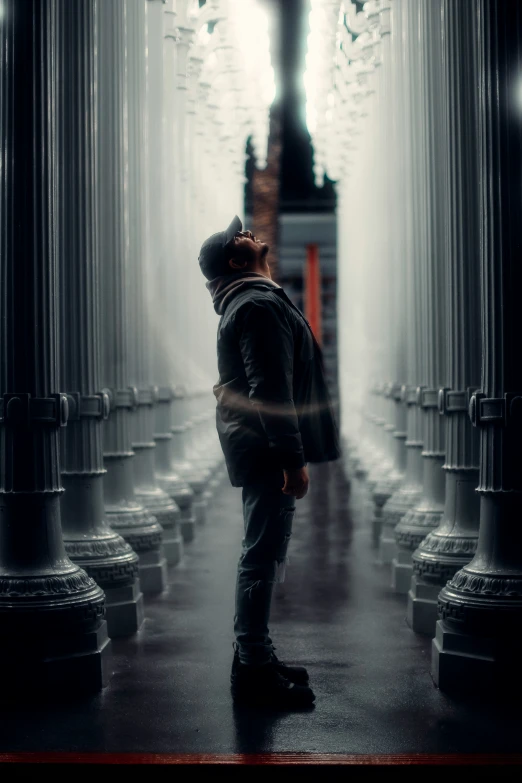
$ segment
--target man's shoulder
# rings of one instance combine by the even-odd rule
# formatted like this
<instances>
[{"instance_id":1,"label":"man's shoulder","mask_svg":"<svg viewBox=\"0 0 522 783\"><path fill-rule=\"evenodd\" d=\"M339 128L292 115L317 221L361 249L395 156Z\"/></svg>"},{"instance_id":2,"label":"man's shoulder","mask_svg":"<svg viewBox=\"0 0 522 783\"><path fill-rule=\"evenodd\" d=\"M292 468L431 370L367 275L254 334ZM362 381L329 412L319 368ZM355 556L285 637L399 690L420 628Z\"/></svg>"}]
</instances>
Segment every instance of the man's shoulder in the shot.
<instances>
[{"instance_id":1,"label":"man's shoulder","mask_svg":"<svg viewBox=\"0 0 522 783\"><path fill-rule=\"evenodd\" d=\"M250 310L257 307L271 309L280 309L284 303L274 292L278 289L266 287L267 288L257 287L248 289L238 294L228 306L224 315L224 319L230 320L231 319L244 316Z\"/></svg>"}]
</instances>

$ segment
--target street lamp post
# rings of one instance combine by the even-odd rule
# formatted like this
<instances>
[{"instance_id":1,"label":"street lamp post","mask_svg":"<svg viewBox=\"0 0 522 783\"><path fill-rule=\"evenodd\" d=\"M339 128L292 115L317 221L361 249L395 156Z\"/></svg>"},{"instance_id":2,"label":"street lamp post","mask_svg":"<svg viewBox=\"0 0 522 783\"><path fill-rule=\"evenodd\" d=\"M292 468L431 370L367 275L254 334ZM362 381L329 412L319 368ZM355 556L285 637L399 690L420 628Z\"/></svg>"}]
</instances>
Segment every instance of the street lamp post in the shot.
<instances>
[{"instance_id":1,"label":"street lamp post","mask_svg":"<svg viewBox=\"0 0 522 783\"><path fill-rule=\"evenodd\" d=\"M127 3L120 0L104 0L98 7L98 68L99 78L98 101L99 145L98 168L99 193L98 208L102 301L102 349L103 355L102 382L110 398L111 413L104 427L103 440L104 460L107 471L104 480L106 520L136 551L139 557L140 586L144 593L161 593L166 585L166 563L162 548L162 529L156 519L137 499L135 495L131 423L132 413L139 401L138 390L129 383L129 332L127 299L129 282L129 256L128 231L129 211L127 63Z\"/></svg>"},{"instance_id":2,"label":"street lamp post","mask_svg":"<svg viewBox=\"0 0 522 783\"><path fill-rule=\"evenodd\" d=\"M58 5L54 0L4 0L0 28L0 126L2 158L0 169L0 208L2 316L0 334L0 520L0 603L2 694L17 698L43 690L59 694L101 689L110 677L111 646L104 617L104 594L102 588L67 555L62 538L60 501L63 491L60 474L59 429L67 424L68 408L66 395L59 393L58 310L57 172L58 72L56 66L56 45L64 40L59 35Z\"/></svg>"},{"instance_id":3,"label":"street lamp post","mask_svg":"<svg viewBox=\"0 0 522 783\"><path fill-rule=\"evenodd\" d=\"M420 369L416 403L421 418L423 474L421 497L399 522L395 530L398 552L393 561L392 582L396 592L407 595L413 573L412 554L429 532L438 526L443 516L445 496L445 477L442 469L445 453L445 423L438 410L438 391L445 383L446 313L444 247L445 221L443 212L445 204L444 165L447 158L444 119L446 104L442 76L441 15L440 0L426 0L415 5L412 23L408 31L411 53L410 66L415 87L413 108L412 145L414 176L413 232L416 238L413 276L419 278L415 299L415 321L412 325L419 337Z\"/></svg>"},{"instance_id":4,"label":"street lamp post","mask_svg":"<svg viewBox=\"0 0 522 783\"><path fill-rule=\"evenodd\" d=\"M148 192L149 226L148 240L150 277L149 284L150 293L148 311L149 326L151 334L152 376L157 389L154 410L155 473L158 484L176 503L180 510L179 528L187 518L192 525L193 515L192 508L194 493L185 480L173 468L172 435L170 431L172 398L170 359L168 348L169 334L167 315L172 304L172 297L167 286L168 276L166 267L170 262L170 250L164 241L164 224L170 219L167 208L169 202L163 177L163 166L169 155L164 151L165 120L164 79L164 59L167 55L166 47L172 45L164 39L164 0L148 0L147 44L148 56L147 81L148 159ZM178 535L174 560L182 556L182 541Z\"/></svg>"},{"instance_id":5,"label":"street lamp post","mask_svg":"<svg viewBox=\"0 0 522 783\"><path fill-rule=\"evenodd\" d=\"M481 389L471 396L469 411L472 424L478 429L480 441L480 466L478 492L480 497L480 526L476 552L472 560L455 574L439 594L437 633L432 644L432 672L435 682L443 691L476 691L478 682L482 691L520 696L519 666L521 653L522 588L522 373L518 336L522 328L520 243L519 218L522 211L522 194L519 177L522 166L522 146L520 97L520 53L522 49L522 9L519 2L480 0L473 6L474 16L471 29L477 37L478 72L479 190L482 363Z\"/></svg>"},{"instance_id":6,"label":"street lamp post","mask_svg":"<svg viewBox=\"0 0 522 783\"><path fill-rule=\"evenodd\" d=\"M154 305L149 296L151 266L150 261L149 205L147 182L149 163L149 145L147 115L148 103L146 99L148 56L147 39L148 5L142 0L127 0L127 14L128 57L127 61L129 180L129 214L128 229L129 281L127 307L129 373L130 385L137 388L137 404L131 415L131 424L135 494L136 500L154 516L163 529L163 550L168 564L175 565L181 560L182 542L180 531L180 510L176 503L158 484L155 473L155 442L153 437L155 413L158 391L152 382L152 349L150 329L150 310Z\"/></svg>"},{"instance_id":7,"label":"street lamp post","mask_svg":"<svg viewBox=\"0 0 522 783\"><path fill-rule=\"evenodd\" d=\"M476 30L476 11L472 4L456 4L448 0L442 2L445 92L447 104L444 132L448 151L445 163L446 188L444 202L444 221L448 228L445 245L447 320L447 387L439 390L439 412L443 415L446 429L446 457L444 467L446 488L444 513L439 526L427 535L413 555L413 574L408 600L408 621L415 632L434 636L437 618L438 593L458 570L471 560L476 550L479 522L479 495L475 492L479 479L479 437L468 416L470 394L480 386L481 343L480 338L480 280L476 273L477 260L480 256L479 206L478 93L468 87L479 83L478 64L469 31Z\"/></svg>"},{"instance_id":8,"label":"street lamp post","mask_svg":"<svg viewBox=\"0 0 522 783\"><path fill-rule=\"evenodd\" d=\"M420 499L422 492L422 430L421 411L417 405L416 389L421 381L423 359L419 331L421 303L419 299L420 277L418 249L419 233L412 212L419 209L415 199L416 174L412 158L412 139L417 121L413 78L411 68L414 55L410 33L416 23L412 16L418 13L418 5L409 5L403 0L395 0L391 6L393 37L392 41L393 53L390 65L394 68L393 84L396 91L396 137L399 178L398 186L404 207L396 212L397 230L395 237L398 252L404 260L398 263L397 273L402 282L404 311L397 337L403 344L398 349L398 365L403 373L401 390L396 389L396 398L399 406L399 416L397 422L397 440L404 445L406 462L403 481L383 506L382 517L383 522L380 544L380 560L384 563L391 563L397 555L395 529L400 520ZM415 237L414 248L411 239ZM403 465L404 451L401 456Z\"/></svg>"},{"instance_id":9,"label":"street lamp post","mask_svg":"<svg viewBox=\"0 0 522 783\"><path fill-rule=\"evenodd\" d=\"M99 263L96 210L97 206L96 137L97 116L96 95L97 82L96 59L96 3L91 0L77 2L59 0L60 36L58 43L60 124L58 130L59 189L58 234L61 315L60 366L62 388L66 390L69 407L68 425L62 432L62 479L65 491L61 499L61 519L66 552L71 559L83 568L105 590L108 630L111 637L128 635L137 631L143 619L143 598L139 588L138 557L127 542L106 523L104 510L103 479L102 427L109 413L109 397L100 391L101 352Z\"/></svg>"}]
</instances>

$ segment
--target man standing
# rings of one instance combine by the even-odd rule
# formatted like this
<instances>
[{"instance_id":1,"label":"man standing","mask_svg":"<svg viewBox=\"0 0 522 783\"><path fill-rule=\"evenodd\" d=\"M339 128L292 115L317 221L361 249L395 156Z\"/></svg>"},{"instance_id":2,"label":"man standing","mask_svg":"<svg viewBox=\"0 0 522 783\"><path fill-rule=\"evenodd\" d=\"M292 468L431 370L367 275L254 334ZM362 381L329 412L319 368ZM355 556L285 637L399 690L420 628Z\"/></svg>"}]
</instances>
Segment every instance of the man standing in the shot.
<instances>
[{"instance_id":1,"label":"man standing","mask_svg":"<svg viewBox=\"0 0 522 783\"><path fill-rule=\"evenodd\" d=\"M234 628L236 642L231 678L233 698L237 701L286 707L311 705L315 697L309 685L306 668L288 666L277 659L269 636L268 625L274 583L283 581L287 550L291 533L296 500L305 497L309 484L307 463L335 460L340 457L339 436L326 383L321 351L304 316L271 277L267 256L269 248L248 231L244 231L237 215L226 230L212 235L201 247L199 262L216 311L221 317L218 325L217 344L219 381L213 388L217 400L216 425L232 486L242 487L244 537L238 566Z\"/></svg>"}]
</instances>

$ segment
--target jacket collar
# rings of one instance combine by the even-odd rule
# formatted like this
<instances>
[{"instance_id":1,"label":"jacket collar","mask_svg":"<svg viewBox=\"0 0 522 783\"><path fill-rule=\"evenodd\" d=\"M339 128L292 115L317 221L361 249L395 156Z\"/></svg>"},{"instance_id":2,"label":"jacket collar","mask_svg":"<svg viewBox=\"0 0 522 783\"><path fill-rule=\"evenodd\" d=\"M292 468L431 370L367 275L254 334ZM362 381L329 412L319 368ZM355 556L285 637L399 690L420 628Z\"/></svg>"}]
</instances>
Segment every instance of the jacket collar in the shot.
<instances>
[{"instance_id":1,"label":"jacket collar","mask_svg":"<svg viewBox=\"0 0 522 783\"><path fill-rule=\"evenodd\" d=\"M221 276L207 282L206 286L211 295L215 310L217 314L222 315L230 302L234 298L242 291L248 288L259 287L271 290L279 290L279 286L275 282L263 275L251 272L240 272L232 274Z\"/></svg>"},{"instance_id":2,"label":"jacket collar","mask_svg":"<svg viewBox=\"0 0 522 783\"><path fill-rule=\"evenodd\" d=\"M273 291L286 301L301 317L309 327L311 331L311 326L302 312L292 301L285 292L283 288L279 288Z\"/></svg>"}]
</instances>

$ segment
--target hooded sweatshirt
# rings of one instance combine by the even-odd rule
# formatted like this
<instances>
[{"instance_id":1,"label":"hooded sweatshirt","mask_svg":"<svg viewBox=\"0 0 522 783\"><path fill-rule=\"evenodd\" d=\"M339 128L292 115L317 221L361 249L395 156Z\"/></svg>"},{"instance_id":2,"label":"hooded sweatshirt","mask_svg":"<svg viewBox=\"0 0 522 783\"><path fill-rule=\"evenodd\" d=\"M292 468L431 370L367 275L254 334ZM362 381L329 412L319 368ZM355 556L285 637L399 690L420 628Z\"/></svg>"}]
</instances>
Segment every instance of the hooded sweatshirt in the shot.
<instances>
[{"instance_id":1,"label":"hooded sweatshirt","mask_svg":"<svg viewBox=\"0 0 522 783\"><path fill-rule=\"evenodd\" d=\"M205 284L211 295L215 311L219 315L223 315L228 304L240 291L250 287L271 288L280 288L280 286L270 279L261 274L249 271L247 272L239 272L216 277Z\"/></svg>"}]
</instances>

